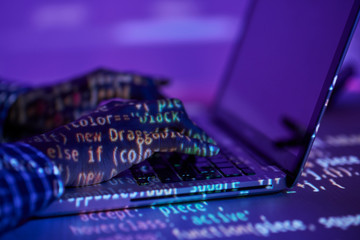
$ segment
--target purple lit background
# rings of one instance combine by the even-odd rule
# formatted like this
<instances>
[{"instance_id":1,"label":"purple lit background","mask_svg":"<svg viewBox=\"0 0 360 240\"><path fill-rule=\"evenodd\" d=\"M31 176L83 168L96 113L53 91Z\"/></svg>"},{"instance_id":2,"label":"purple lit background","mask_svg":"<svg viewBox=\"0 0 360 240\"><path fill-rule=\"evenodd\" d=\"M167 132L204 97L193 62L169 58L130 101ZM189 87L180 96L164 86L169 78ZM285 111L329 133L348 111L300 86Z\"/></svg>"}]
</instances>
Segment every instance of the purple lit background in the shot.
<instances>
[{"instance_id":1,"label":"purple lit background","mask_svg":"<svg viewBox=\"0 0 360 240\"><path fill-rule=\"evenodd\" d=\"M222 77L229 55L247 9L248 1L231 0L227 1L210 0L194 1L171 1L167 0L141 1L84 1L42 1L9 1L0 3L0 76L6 78L37 85L57 82L88 71L100 66L168 77L172 79L171 85L166 88L166 94L188 101L210 102ZM360 70L360 29L355 34L344 64L352 64ZM359 70L357 76L350 83L347 89L353 92L360 92Z\"/></svg>"}]
</instances>

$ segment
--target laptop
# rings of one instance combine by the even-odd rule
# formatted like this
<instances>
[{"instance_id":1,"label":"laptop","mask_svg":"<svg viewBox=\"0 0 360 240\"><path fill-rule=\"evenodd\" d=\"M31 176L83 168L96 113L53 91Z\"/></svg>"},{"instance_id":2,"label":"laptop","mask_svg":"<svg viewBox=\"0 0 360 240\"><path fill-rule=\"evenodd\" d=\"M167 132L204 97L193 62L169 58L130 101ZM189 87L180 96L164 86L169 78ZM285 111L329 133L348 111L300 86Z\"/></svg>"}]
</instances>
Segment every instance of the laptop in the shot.
<instances>
[{"instance_id":1,"label":"laptop","mask_svg":"<svg viewBox=\"0 0 360 240\"><path fill-rule=\"evenodd\" d=\"M209 111L194 111L193 119L215 139L221 148L220 153L216 156L209 158L173 153L157 153L144 162L121 173L113 179L101 184L79 188L68 188L61 198L39 213L39 216L49 216L162 204L178 202L253 195L278 192L293 187L299 177L319 127L319 123L329 100L337 79L337 75L359 16L360 0L304 0L298 1L276 0L260 0L251 2L244 26L236 43L223 80L218 90L217 96Z\"/></svg>"}]
</instances>

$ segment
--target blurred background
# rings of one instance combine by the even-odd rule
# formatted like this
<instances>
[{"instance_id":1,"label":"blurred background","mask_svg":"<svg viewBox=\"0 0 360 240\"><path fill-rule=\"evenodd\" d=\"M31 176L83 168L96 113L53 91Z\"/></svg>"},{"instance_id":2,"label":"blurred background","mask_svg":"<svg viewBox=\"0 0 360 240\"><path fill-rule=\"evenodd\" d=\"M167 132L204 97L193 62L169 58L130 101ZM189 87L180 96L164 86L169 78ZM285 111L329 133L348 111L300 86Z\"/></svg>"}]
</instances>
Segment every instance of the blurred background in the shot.
<instances>
[{"instance_id":1,"label":"blurred background","mask_svg":"<svg viewBox=\"0 0 360 240\"><path fill-rule=\"evenodd\" d=\"M179 98L185 101L200 101L208 104L213 98L226 67L233 45L241 34L243 21L247 11L249 1L231 0L224 1L216 0L184 0L180 1L170 0L141 0L127 1L119 0L97 1L71 1L67 0L57 1L47 1L43 0L29 1L1 1L0 6L0 77L33 85L42 85L63 81L73 76L85 73L99 67L107 67L121 71L132 71L171 78L171 83L164 91L170 96ZM360 30L358 26L345 60L344 67L352 67L352 75L343 89L351 99L360 95Z\"/></svg>"}]
</instances>

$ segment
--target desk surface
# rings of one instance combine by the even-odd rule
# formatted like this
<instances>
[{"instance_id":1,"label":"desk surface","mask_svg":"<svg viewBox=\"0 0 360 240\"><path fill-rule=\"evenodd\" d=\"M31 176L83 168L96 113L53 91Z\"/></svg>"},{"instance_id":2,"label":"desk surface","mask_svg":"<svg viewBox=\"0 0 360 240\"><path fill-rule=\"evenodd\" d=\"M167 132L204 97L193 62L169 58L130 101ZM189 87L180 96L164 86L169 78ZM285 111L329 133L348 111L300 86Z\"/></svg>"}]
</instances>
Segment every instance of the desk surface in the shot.
<instances>
[{"instance_id":1,"label":"desk surface","mask_svg":"<svg viewBox=\"0 0 360 240\"><path fill-rule=\"evenodd\" d=\"M360 195L359 191L360 179L360 111L336 109L328 112L323 120L317 140L305 169L296 187L278 194L188 203L127 210L118 210L70 216L42 219L34 219L27 222L20 227L4 235L2 239L78 239L82 238L91 239L111 239L132 240L163 239L205 239L218 238L229 239L242 237L248 239L256 239L260 237L265 237L269 239L325 239L357 239L360 235Z\"/></svg>"}]
</instances>

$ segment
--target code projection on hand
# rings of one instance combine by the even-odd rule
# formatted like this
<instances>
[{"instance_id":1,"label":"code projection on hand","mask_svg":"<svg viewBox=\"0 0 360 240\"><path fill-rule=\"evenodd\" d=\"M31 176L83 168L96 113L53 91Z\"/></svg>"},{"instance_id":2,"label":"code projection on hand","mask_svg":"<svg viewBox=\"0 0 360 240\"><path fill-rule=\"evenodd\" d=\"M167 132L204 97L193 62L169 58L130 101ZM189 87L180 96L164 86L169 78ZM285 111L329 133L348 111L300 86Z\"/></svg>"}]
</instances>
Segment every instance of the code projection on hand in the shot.
<instances>
[{"instance_id":1,"label":"code projection on hand","mask_svg":"<svg viewBox=\"0 0 360 240\"><path fill-rule=\"evenodd\" d=\"M184 107L180 100L175 99L159 100L135 102L126 102L119 100L112 100L102 105L95 111L75 121L44 134L24 140L45 153L55 164L59 169L66 186L84 186L102 182L110 179L119 173L148 158L155 152L180 152L188 154L195 154L201 156L212 156L218 153L219 149L211 138L202 130L193 124L186 114Z\"/></svg>"},{"instance_id":2,"label":"code projection on hand","mask_svg":"<svg viewBox=\"0 0 360 240\"><path fill-rule=\"evenodd\" d=\"M283 193L241 198L168 204L142 208L102 211L57 218L43 219L29 222L16 230L22 234L30 232L38 239L47 239L53 234L52 238L57 239L57 234L60 230L63 237L109 240L114 239L142 240L151 239L177 239L181 240L192 239L237 239L241 238L250 239L303 239L308 237L322 239L357 239L360 233L360 208L358 204L360 197L357 193L360 182L360 132L348 131L328 131L335 126L323 123L303 173L295 187ZM114 179L109 181L110 186L128 183L135 180L130 178ZM91 202L90 197L75 195L68 199L83 205L86 199ZM126 197L109 189L99 194L109 198L115 197ZM121 134L117 131L118 142L120 137L126 138L128 134ZM150 194L172 194L169 189L168 193L154 192ZM93 148L94 162L97 148ZM357 124L358 120L354 118L350 121ZM8 235L9 239L14 235Z\"/></svg>"}]
</instances>

